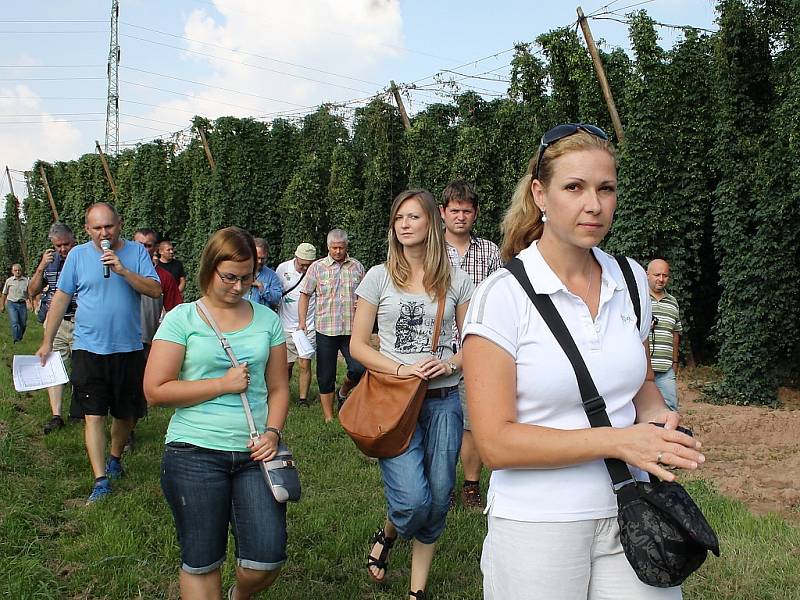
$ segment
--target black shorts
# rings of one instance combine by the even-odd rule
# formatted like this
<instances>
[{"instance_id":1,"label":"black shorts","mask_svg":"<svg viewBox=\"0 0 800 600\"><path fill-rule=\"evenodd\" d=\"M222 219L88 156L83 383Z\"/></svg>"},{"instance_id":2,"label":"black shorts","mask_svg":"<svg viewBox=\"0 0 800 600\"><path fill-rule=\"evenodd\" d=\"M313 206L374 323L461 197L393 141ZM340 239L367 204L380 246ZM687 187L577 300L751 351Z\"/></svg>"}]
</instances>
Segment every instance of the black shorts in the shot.
<instances>
[{"instance_id":1,"label":"black shorts","mask_svg":"<svg viewBox=\"0 0 800 600\"><path fill-rule=\"evenodd\" d=\"M145 363L143 350L124 353L118 353L106 355L96 354L83 350L72 350L72 372L71 377L74 393L73 401L77 402L84 415L94 415L105 416L110 413L113 417L121 419L142 418L147 412L142 388Z\"/></svg>"}]
</instances>

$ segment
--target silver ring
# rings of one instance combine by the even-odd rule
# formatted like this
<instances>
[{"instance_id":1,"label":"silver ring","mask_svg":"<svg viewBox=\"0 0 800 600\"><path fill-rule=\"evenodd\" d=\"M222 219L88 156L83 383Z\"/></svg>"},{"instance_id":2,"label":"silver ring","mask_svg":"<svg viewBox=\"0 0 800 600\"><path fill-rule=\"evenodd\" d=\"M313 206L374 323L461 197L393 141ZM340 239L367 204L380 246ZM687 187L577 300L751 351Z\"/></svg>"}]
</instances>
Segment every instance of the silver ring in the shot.
<instances>
[{"instance_id":1,"label":"silver ring","mask_svg":"<svg viewBox=\"0 0 800 600\"><path fill-rule=\"evenodd\" d=\"M663 452L659 452L657 456L656 462L659 464L661 464L663 456Z\"/></svg>"}]
</instances>

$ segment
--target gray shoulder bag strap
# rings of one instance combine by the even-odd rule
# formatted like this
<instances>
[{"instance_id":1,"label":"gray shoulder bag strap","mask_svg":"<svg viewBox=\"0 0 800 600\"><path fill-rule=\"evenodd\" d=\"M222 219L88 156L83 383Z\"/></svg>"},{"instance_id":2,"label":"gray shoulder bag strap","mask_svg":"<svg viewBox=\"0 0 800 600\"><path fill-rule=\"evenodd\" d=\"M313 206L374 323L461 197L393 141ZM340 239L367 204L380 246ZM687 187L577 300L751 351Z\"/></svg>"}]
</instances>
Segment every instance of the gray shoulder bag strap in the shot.
<instances>
[{"instance_id":1,"label":"gray shoulder bag strap","mask_svg":"<svg viewBox=\"0 0 800 600\"><path fill-rule=\"evenodd\" d=\"M279 439L278 451L275 457L269 461L258 461L267 483L275 498L278 502L295 501L299 500L301 492L299 477L291 450ZM239 363L230 346L207 307L198 299L196 304L205 320L213 330L234 367L238 367ZM254 442L259 439L259 433L255 423L246 393L241 391L240 395L249 431L249 438Z\"/></svg>"}]
</instances>

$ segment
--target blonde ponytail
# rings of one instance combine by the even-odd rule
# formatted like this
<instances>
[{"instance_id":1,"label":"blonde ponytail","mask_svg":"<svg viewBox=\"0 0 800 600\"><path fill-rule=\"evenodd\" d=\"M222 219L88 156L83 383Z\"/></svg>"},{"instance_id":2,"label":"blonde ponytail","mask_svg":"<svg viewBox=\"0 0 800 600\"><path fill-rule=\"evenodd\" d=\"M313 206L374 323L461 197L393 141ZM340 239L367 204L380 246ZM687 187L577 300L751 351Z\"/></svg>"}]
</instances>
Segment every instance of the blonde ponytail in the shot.
<instances>
[{"instance_id":1,"label":"blonde ponytail","mask_svg":"<svg viewBox=\"0 0 800 600\"><path fill-rule=\"evenodd\" d=\"M535 159L532 159L526 173L519 181L512 196L511 203L504 217L501 227L503 237L501 245L501 257L503 262L507 262L534 241L540 238L543 230L542 213L534 201L531 189Z\"/></svg>"}]
</instances>

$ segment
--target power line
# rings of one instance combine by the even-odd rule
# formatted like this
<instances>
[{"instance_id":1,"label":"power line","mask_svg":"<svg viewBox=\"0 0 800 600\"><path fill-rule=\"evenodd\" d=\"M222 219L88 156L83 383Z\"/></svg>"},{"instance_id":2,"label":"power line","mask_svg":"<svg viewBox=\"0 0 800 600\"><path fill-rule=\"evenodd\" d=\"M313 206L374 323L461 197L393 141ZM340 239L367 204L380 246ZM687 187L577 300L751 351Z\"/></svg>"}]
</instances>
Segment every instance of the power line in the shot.
<instances>
[{"instance_id":1,"label":"power line","mask_svg":"<svg viewBox=\"0 0 800 600\"><path fill-rule=\"evenodd\" d=\"M663 23L655 21L652 21L653 25L661 27L685 31L689 30L701 31L709 33L716 33L716 30L690 25L679 25ZM594 20L607 20L616 22L627 25L631 25L631 21L623 18L617 18L609 16L595 16L590 18ZM610 15L615 13L606 13Z\"/></svg>"},{"instance_id":2,"label":"power line","mask_svg":"<svg viewBox=\"0 0 800 600\"><path fill-rule=\"evenodd\" d=\"M181 47L142 38L122 33L123 37L170 48L212 58L218 60L257 69L298 79L340 88L361 93L366 93L366 91L335 83L294 74L248 63L245 63L211 54L188 49Z\"/></svg>"},{"instance_id":3,"label":"power line","mask_svg":"<svg viewBox=\"0 0 800 600\"><path fill-rule=\"evenodd\" d=\"M168 125L181 128L181 124L174 123L146 117L141 117L141 116L123 113L121 111L120 116L123 116L127 118L131 118L143 120Z\"/></svg>"},{"instance_id":4,"label":"power line","mask_svg":"<svg viewBox=\"0 0 800 600\"><path fill-rule=\"evenodd\" d=\"M82 112L80 113L46 113L24 114L0 114L0 118L20 118L27 117L64 116L76 116L97 115L101 115L106 113L98 112Z\"/></svg>"},{"instance_id":5,"label":"power line","mask_svg":"<svg viewBox=\"0 0 800 600\"><path fill-rule=\"evenodd\" d=\"M106 97L82 97L60 96L38 96L38 95L34 98L37 100L79 100L84 101L89 100L93 101L100 100L106 100ZM29 99L28 97L20 96L0 96L0 99L13 99L22 100Z\"/></svg>"},{"instance_id":6,"label":"power line","mask_svg":"<svg viewBox=\"0 0 800 600\"><path fill-rule=\"evenodd\" d=\"M380 84L366 80L301 64L283 60L272 57L237 49L232 48L222 45L195 39L184 36L125 22L121 24L131 27L148 31L162 35L167 36L221 49L231 53L255 57L277 63L304 69L316 72L376 86ZM188 52L196 52L188 49L182 49Z\"/></svg>"},{"instance_id":7,"label":"power line","mask_svg":"<svg viewBox=\"0 0 800 600\"><path fill-rule=\"evenodd\" d=\"M298 104L290 101L277 99L243 91L219 86L216 86L203 82L196 81L156 72L151 71L128 66L123 66L124 69L152 75L164 78L185 82L210 88L258 98L274 102L278 102L294 106L302 106Z\"/></svg>"},{"instance_id":8,"label":"power line","mask_svg":"<svg viewBox=\"0 0 800 600\"><path fill-rule=\"evenodd\" d=\"M68 123L91 122L105 122L105 119L52 119L45 121L41 120L35 121L10 121L1 123L3 126L10 125L33 124L47 124L56 122L61 123Z\"/></svg>"},{"instance_id":9,"label":"power line","mask_svg":"<svg viewBox=\"0 0 800 600\"><path fill-rule=\"evenodd\" d=\"M13 35L42 34L48 35L57 34L95 34L106 33L106 30L58 30L36 31L31 30L27 31L13 30L1 30L0 34Z\"/></svg>"},{"instance_id":10,"label":"power line","mask_svg":"<svg viewBox=\"0 0 800 600\"><path fill-rule=\"evenodd\" d=\"M97 64L87 64L85 65L0 65L0 68L20 69L39 68L100 68L105 67L105 65Z\"/></svg>"},{"instance_id":11,"label":"power line","mask_svg":"<svg viewBox=\"0 0 800 600\"><path fill-rule=\"evenodd\" d=\"M587 17L591 17L599 13L604 10L608 9L615 4L621 0L612 0L612 1L605 5L598 8L586 15Z\"/></svg>"},{"instance_id":12,"label":"power line","mask_svg":"<svg viewBox=\"0 0 800 600\"><path fill-rule=\"evenodd\" d=\"M137 123L129 123L124 121L120 121L120 124L133 127L144 129L148 129L154 131L158 131L164 133L172 133L170 131L153 127L151 127Z\"/></svg>"},{"instance_id":13,"label":"power line","mask_svg":"<svg viewBox=\"0 0 800 600\"><path fill-rule=\"evenodd\" d=\"M493 54L480 58L463 63L452 68L454 70L458 69L482 62L489 59L498 57L502 55L515 50L517 46L504 50L499 51ZM418 79L413 81L407 85L412 85L418 83L427 79L432 79L442 71L438 71L432 75Z\"/></svg>"},{"instance_id":14,"label":"power line","mask_svg":"<svg viewBox=\"0 0 800 600\"><path fill-rule=\"evenodd\" d=\"M656 0L642 0L642 1L623 7L618 8L613 12L619 12L647 4L654 2Z\"/></svg>"},{"instance_id":15,"label":"power line","mask_svg":"<svg viewBox=\"0 0 800 600\"><path fill-rule=\"evenodd\" d=\"M106 77L85 77L80 76L76 77L64 77L42 78L0 78L0 81L79 81L102 80L106 80Z\"/></svg>"},{"instance_id":16,"label":"power line","mask_svg":"<svg viewBox=\"0 0 800 600\"><path fill-rule=\"evenodd\" d=\"M146 106L167 110L181 112L189 114L196 115L196 111L178 108L165 105L154 104L141 101L127 99L123 101L123 104L135 104L139 105Z\"/></svg>"},{"instance_id":17,"label":"power line","mask_svg":"<svg viewBox=\"0 0 800 600\"><path fill-rule=\"evenodd\" d=\"M208 98L199 98L198 96L177 91L158 87L131 81L123 80L119 80L126 85L131 85L164 92L186 97L199 101L207 102L229 106L253 112L259 112L263 109L258 109L251 107L244 106L227 102Z\"/></svg>"},{"instance_id":18,"label":"power line","mask_svg":"<svg viewBox=\"0 0 800 600\"><path fill-rule=\"evenodd\" d=\"M61 24L70 23L106 23L106 20L93 20L75 19L71 20L59 19L20 19L16 20L0 20L0 23L6 24L35 23L39 24L48 23L57 23Z\"/></svg>"}]
</instances>

